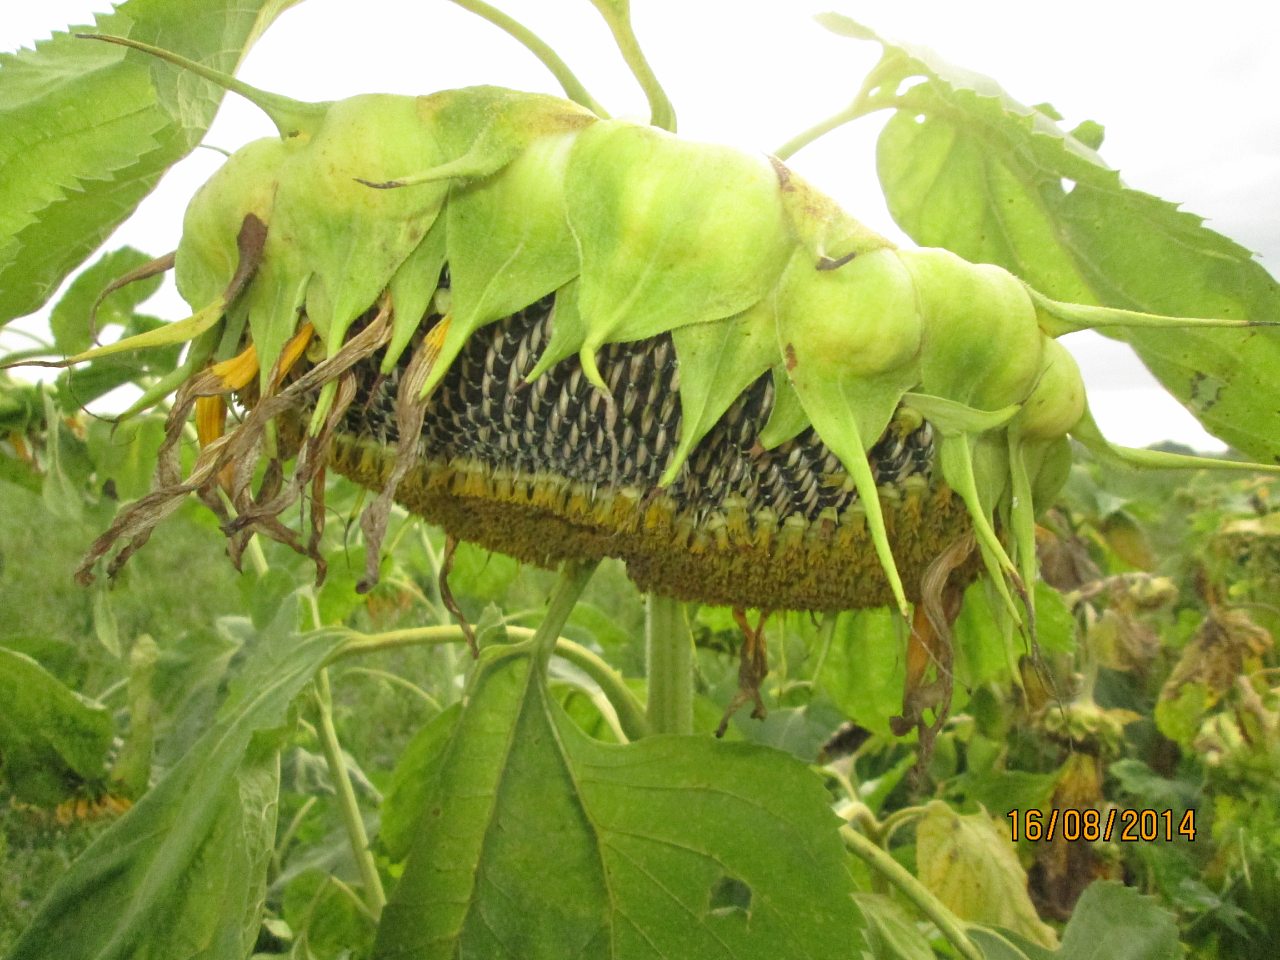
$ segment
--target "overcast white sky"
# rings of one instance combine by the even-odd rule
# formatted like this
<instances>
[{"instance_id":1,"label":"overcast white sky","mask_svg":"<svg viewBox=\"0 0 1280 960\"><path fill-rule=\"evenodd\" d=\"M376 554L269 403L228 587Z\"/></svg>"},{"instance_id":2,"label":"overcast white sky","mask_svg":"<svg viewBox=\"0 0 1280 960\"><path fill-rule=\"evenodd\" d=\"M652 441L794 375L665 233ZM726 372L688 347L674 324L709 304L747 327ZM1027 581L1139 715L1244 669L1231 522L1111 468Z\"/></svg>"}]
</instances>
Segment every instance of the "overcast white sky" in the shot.
<instances>
[{"instance_id":1,"label":"overcast white sky","mask_svg":"<svg viewBox=\"0 0 1280 960\"><path fill-rule=\"evenodd\" d=\"M821 2L804 0L632 0L637 33L676 106L682 135L766 152L847 103L878 54L875 46L834 36L812 23L811 14L832 8L861 20L885 35L929 46L955 64L992 75L1022 103L1052 102L1071 126L1087 117L1107 126L1102 155L1134 187L1158 194L1208 218L1211 226L1257 252L1274 274L1280 266L1280 62L1273 49L1280 32L1280 5L1248 0L1219 0L1211 5L1079 0L1068 6L1024 0ZM239 75L255 85L303 99L334 99L369 91L416 93L483 82L559 94L555 81L523 48L492 27L443 0L307 0L283 15L252 52ZM1082 333L1064 341L1081 360L1095 411L1105 431L1117 442L1142 445L1171 437L1207 449L1221 448L1178 404L1161 391L1127 347ZM552 43L597 98L616 114L644 115L644 104L588 0L507 0L499 5ZM883 119L873 115L804 149L789 162L872 227L901 240L881 201L874 169L874 141ZM184 202L221 161L213 151L198 151L174 171L112 240L159 253L176 246ZM108 5L84 0L2 1L0 50L14 50L71 24L85 24ZM264 117L236 98L229 96L206 140L227 150L274 131ZM186 314L175 292L161 292L148 308L174 320Z\"/></svg>"}]
</instances>

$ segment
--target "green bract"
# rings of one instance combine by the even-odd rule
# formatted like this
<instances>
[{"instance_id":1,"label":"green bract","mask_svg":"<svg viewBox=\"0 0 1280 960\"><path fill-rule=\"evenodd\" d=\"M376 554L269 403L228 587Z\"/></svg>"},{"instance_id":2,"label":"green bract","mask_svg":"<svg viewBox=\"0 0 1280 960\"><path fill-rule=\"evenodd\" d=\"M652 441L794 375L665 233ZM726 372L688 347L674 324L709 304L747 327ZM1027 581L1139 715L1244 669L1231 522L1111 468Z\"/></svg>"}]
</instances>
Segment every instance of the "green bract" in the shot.
<instances>
[{"instance_id":1,"label":"green bract","mask_svg":"<svg viewBox=\"0 0 1280 960\"><path fill-rule=\"evenodd\" d=\"M322 466L324 438L339 426L339 382L354 363L380 349L384 374L416 343L395 407L401 438L365 531L376 545L397 485L417 458L425 405L466 343L480 329L554 294L550 336L527 381L578 353L582 373L603 393L610 425L618 414L595 357L607 345L670 335L679 367L682 427L659 487L679 481L693 451L740 394L771 370L774 384L772 417L755 442L769 450L812 425L856 485L869 538L899 610L908 614L908 590L902 582L869 451L892 424L933 424L942 478L966 505L982 557L1013 621L1022 617L1009 585L1030 603L1026 582L1034 575L1034 515L1065 477L1070 432L1107 455L1168 466L1169 459L1121 451L1102 440L1086 410L1079 370L1054 335L1099 325L1234 325L1059 303L1044 297L998 266L970 263L944 249L898 250L776 159L686 140L642 124L598 118L570 102L490 86L416 97L365 95L330 104L296 105L239 87L275 116L283 137L249 144L233 156L192 201L177 258L179 288L197 313L146 342L200 338L187 364L193 376L211 350L220 361L252 344L262 404L277 390L313 328L323 346L301 383L314 394L306 479ZM194 395L239 388L225 364ZM432 309L443 317L424 338L416 335ZM452 279L447 291L437 289L445 265Z\"/></svg>"}]
</instances>

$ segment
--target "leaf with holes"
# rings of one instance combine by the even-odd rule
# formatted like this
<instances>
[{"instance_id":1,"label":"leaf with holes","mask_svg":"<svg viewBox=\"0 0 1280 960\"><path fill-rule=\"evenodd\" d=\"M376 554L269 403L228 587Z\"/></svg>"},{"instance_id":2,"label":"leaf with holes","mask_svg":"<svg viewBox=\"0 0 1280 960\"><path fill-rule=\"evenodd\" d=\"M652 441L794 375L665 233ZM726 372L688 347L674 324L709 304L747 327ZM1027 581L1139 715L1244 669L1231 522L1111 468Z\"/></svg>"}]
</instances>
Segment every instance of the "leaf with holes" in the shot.
<instances>
[{"instance_id":1,"label":"leaf with holes","mask_svg":"<svg viewBox=\"0 0 1280 960\"><path fill-rule=\"evenodd\" d=\"M471 682L465 709L439 763L433 765L414 845L404 874L384 914L375 955L382 958L477 956L529 959L580 956L677 958L844 957L863 923L850 895L854 887L821 783L805 766L769 748L689 736L656 736L623 746L590 740L555 703L526 645L486 648Z\"/></svg>"},{"instance_id":2,"label":"leaf with holes","mask_svg":"<svg viewBox=\"0 0 1280 960\"><path fill-rule=\"evenodd\" d=\"M945 247L972 261L998 264L1053 298L1168 315L1280 321L1280 286L1246 249L1204 226L1201 218L1157 197L1129 188L1093 149L1100 143L1097 124L1085 124L1068 134L1058 127L1051 109L1020 105L990 78L947 64L929 50L886 40L847 18L827 14L823 23L840 33L881 42L885 54L871 75L867 107L896 109L878 143L878 169L890 211L909 236L922 245ZM1162 384L1214 434L1256 459L1280 462L1280 329L1217 330L1109 328L1107 334L1129 342Z\"/></svg>"}]
</instances>

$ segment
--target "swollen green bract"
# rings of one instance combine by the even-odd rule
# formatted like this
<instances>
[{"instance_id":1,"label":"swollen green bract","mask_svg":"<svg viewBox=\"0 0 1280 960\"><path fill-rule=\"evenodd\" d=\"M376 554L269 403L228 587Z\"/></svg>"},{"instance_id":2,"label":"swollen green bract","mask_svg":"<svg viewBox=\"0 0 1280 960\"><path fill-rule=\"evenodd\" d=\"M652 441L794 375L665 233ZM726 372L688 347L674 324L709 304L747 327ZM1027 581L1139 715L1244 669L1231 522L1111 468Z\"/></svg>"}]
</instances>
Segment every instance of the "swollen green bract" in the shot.
<instances>
[{"instance_id":1,"label":"swollen green bract","mask_svg":"<svg viewBox=\"0 0 1280 960\"><path fill-rule=\"evenodd\" d=\"M332 405L350 403L349 369L378 349L384 374L418 341L396 407L403 434L368 531L376 545L390 500L414 457L426 402L477 330L554 295L550 340L527 378L532 382L575 353L611 417L617 413L595 357L609 345L670 335L679 365L682 432L660 485L672 484L697 445L747 385L772 370L775 386L773 417L758 441L767 449L811 426L840 462L861 498L868 537L896 605L906 616L910 589L903 584L868 452L897 416L933 424L942 479L964 501L982 558L1014 622L1022 618L1034 569L1034 516L1063 482L1070 433L1111 456L1144 459L1102 441L1087 412L1079 370L1054 336L1095 325L1235 325L1226 321L1158 317L1052 302L1000 267L970 263L943 249L896 249L774 158L686 140L638 123L600 119L567 100L479 86L420 97L369 95L288 111L281 138L253 142L236 153L192 200L177 256L178 284L200 321L173 325L174 339L200 336L218 362L186 399L240 390L247 381L232 356L255 347L256 412L271 421L273 394L303 389L283 380L311 336L320 344L303 379L315 395L303 460L322 458L320 441L340 426ZM242 229L252 217L266 228L249 264ZM418 329L433 305L444 317L425 338ZM446 264L450 278L446 296L438 280Z\"/></svg>"}]
</instances>

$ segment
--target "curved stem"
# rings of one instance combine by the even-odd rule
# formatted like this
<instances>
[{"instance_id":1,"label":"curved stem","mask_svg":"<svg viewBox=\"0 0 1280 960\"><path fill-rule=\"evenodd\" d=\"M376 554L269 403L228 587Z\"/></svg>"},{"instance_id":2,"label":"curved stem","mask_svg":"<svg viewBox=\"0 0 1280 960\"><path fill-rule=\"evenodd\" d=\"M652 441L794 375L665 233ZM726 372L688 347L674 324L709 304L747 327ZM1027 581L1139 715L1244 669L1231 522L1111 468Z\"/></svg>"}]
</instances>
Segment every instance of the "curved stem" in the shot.
<instances>
[{"instance_id":1,"label":"curved stem","mask_svg":"<svg viewBox=\"0 0 1280 960\"><path fill-rule=\"evenodd\" d=\"M816 637L816 643L819 648L819 656L812 673L811 682L815 690L820 688L821 677L831 646L840 612L836 610L829 610L822 613Z\"/></svg>"},{"instance_id":2,"label":"curved stem","mask_svg":"<svg viewBox=\"0 0 1280 960\"><path fill-rule=\"evenodd\" d=\"M671 132L676 131L676 115L672 104L644 55L633 29L630 16L630 0L591 0L606 22L626 63L644 91L650 107L652 125Z\"/></svg>"},{"instance_id":3,"label":"curved stem","mask_svg":"<svg viewBox=\"0 0 1280 960\"><path fill-rule=\"evenodd\" d=\"M465 642L466 638L461 628L453 625L404 629L373 634L350 630L343 631L350 639L333 652L326 660L326 666L348 657L380 652L408 646L445 644L457 642Z\"/></svg>"},{"instance_id":4,"label":"curved stem","mask_svg":"<svg viewBox=\"0 0 1280 960\"><path fill-rule=\"evenodd\" d=\"M892 884L932 921L942 934L965 960L984 960L984 953L965 933L961 921L918 880L881 847L849 826L842 826L839 831L846 847Z\"/></svg>"},{"instance_id":5,"label":"curved stem","mask_svg":"<svg viewBox=\"0 0 1280 960\"><path fill-rule=\"evenodd\" d=\"M269 876L270 883L282 872L283 860L302 822L318 801L318 797L312 794L302 805L294 815L279 840L272 853Z\"/></svg>"},{"instance_id":6,"label":"curved stem","mask_svg":"<svg viewBox=\"0 0 1280 960\"><path fill-rule=\"evenodd\" d=\"M382 680L392 685L407 690L437 713L442 712L443 708L433 696L409 680L405 678L390 672L373 668L352 666L345 668L344 675L356 674Z\"/></svg>"},{"instance_id":7,"label":"curved stem","mask_svg":"<svg viewBox=\"0 0 1280 960\"><path fill-rule=\"evenodd\" d=\"M548 44L518 21L482 0L450 0L455 4L491 23L511 36L524 46L555 76L568 98L590 110L601 118L608 118L609 114L595 98L590 94L572 71Z\"/></svg>"},{"instance_id":8,"label":"curved stem","mask_svg":"<svg viewBox=\"0 0 1280 960\"><path fill-rule=\"evenodd\" d=\"M683 604L676 600L650 594L646 600L646 640L648 691L647 716L653 732L687 734L692 733L693 679L693 645Z\"/></svg>"},{"instance_id":9,"label":"curved stem","mask_svg":"<svg viewBox=\"0 0 1280 960\"><path fill-rule=\"evenodd\" d=\"M599 687L617 714L620 726L629 740L636 740L653 732L641 702L627 686L621 674L595 653L572 641L562 637L556 641L555 653L576 666L589 676ZM509 632L518 635L516 631L524 628L509 628Z\"/></svg>"},{"instance_id":10,"label":"curved stem","mask_svg":"<svg viewBox=\"0 0 1280 960\"><path fill-rule=\"evenodd\" d=\"M360 873L364 889L364 901L376 922L386 904L386 898L371 850L368 837L333 723L331 690L327 669L321 669L317 676L317 694L315 698L320 723L318 733L354 858Z\"/></svg>"},{"instance_id":11,"label":"curved stem","mask_svg":"<svg viewBox=\"0 0 1280 960\"><path fill-rule=\"evenodd\" d=\"M884 104L872 104L869 99L869 92L875 85L873 72L864 82L862 87L851 103L844 109L796 135L775 150L773 155L782 160L786 160L804 147L841 126L869 113L882 108Z\"/></svg>"},{"instance_id":12,"label":"curved stem","mask_svg":"<svg viewBox=\"0 0 1280 960\"><path fill-rule=\"evenodd\" d=\"M637 739L653 732L640 701L626 685L622 675L595 653L567 638L557 636L554 652L578 667L596 682L617 713L624 732L629 739ZM373 634L349 630L345 631L351 639L327 658L326 666L347 658L418 645L429 646L465 642L465 635L459 626L449 625L406 629ZM529 627L507 626L507 634L514 638L531 640L539 631ZM397 679L378 671L361 669L363 673ZM426 696L415 685L414 690L421 696Z\"/></svg>"}]
</instances>

